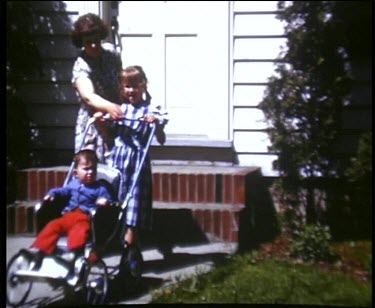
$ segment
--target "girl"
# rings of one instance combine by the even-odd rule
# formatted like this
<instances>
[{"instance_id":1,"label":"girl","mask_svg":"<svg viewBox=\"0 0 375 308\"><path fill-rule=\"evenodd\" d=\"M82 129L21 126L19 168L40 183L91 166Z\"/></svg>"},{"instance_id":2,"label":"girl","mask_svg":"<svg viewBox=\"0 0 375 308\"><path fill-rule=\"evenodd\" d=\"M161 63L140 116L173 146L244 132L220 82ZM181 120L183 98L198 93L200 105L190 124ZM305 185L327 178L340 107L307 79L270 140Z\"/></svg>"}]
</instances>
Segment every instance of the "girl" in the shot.
<instances>
[{"instance_id":1,"label":"girl","mask_svg":"<svg viewBox=\"0 0 375 308\"><path fill-rule=\"evenodd\" d=\"M164 142L163 126L168 122L167 113L161 106L151 104L151 97L147 91L147 78L141 66L129 66L120 73L119 80L122 103L120 107L122 112L123 120L106 122L106 127L102 119L103 113L96 113L95 117L100 125L102 133L108 141L112 140L111 148L108 154L107 164L120 170L123 177L123 184L119 193L119 200L123 202L134 180L134 173L138 168L143 155L143 151L148 139L148 126L146 122L154 122L156 126L156 137L160 143ZM124 230L124 239L122 257L120 265L120 273L129 262L126 262L136 249L140 229L151 229L152 189L152 182L151 163L148 153L139 174L138 180L133 191L133 196L129 201L127 206Z\"/></svg>"}]
</instances>

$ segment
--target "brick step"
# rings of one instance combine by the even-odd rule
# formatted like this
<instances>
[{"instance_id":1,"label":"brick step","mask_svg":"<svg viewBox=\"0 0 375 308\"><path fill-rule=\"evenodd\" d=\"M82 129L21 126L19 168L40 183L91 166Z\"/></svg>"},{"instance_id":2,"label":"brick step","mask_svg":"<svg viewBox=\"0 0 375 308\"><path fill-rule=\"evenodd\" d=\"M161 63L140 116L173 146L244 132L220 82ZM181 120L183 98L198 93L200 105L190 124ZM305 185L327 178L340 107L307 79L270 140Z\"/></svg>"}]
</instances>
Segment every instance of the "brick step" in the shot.
<instances>
[{"instance_id":1,"label":"brick step","mask_svg":"<svg viewBox=\"0 0 375 308\"><path fill-rule=\"evenodd\" d=\"M217 203L240 204L245 204L245 192L246 176L251 173L259 169L255 167L228 167L206 166L184 166L162 165L156 165L152 167L153 175L153 200L167 202ZM17 178L17 200L41 200L45 194L50 188L62 185L68 171L68 166L58 166L60 167L40 168L32 168L18 171Z\"/></svg>"},{"instance_id":2,"label":"brick step","mask_svg":"<svg viewBox=\"0 0 375 308\"><path fill-rule=\"evenodd\" d=\"M170 204L156 201L153 205L154 221L154 225L153 229L160 230L168 230L166 232L172 234L176 237L181 237L181 234L192 233L199 233L210 241L214 241L219 240L229 242L237 242L238 236L239 212L243 209L243 205L221 204L175 203ZM20 201L7 206L7 234L27 234L36 235L36 218L34 208L38 201Z\"/></svg>"},{"instance_id":3,"label":"brick step","mask_svg":"<svg viewBox=\"0 0 375 308\"><path fill-rule=\"evenodd\" d=\"M155 213L157 217L156 221L164 221L164 225L171 223L163 218L170 217L175 220L173 228L169 229L169 233L175 233L178 228L183 234L182 225L189 229L186 222L178 217L178 213L184 212L185 218L189 217L190 224L194 225L210 238L232 242L236 242L238 238L238 231L239 213L248 202L246 191L249 187L250 176L259 172L259 167L210 166L166 165L152 165L153 177L153 196ZM17 201L7 207L8 233L28 233L35 234L35 220L33 207L39 202L50 188L63 185L69 166L60 166L45 168L32 168L18 171L17 178ZM157 213L164 213L162 216Z\"/></svg>"}]
</instances>

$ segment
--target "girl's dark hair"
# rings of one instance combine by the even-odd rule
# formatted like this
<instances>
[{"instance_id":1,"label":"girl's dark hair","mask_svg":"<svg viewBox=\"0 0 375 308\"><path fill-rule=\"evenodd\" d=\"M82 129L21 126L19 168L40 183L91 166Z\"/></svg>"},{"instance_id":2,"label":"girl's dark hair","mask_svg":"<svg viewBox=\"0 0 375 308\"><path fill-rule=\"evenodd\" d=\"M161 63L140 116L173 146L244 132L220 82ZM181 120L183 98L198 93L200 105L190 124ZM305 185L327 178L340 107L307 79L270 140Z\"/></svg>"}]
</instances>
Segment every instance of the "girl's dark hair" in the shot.
<instances>
[{"instance_id":1,"label":"girl's dark hair","mask_svg":"<svg viewBox=\"0 0 375 308\"><path fill-rule=\"evenodd\" d=\"M89 162L92 162L93 166L96 166L98 162L98 159L96 154L95 151L89 149L85 149L78 152L74 155L74 168L78 168L77 167L81 159L84 159Z\"/></svg>"},{"instance_id":2,"label":"girl's dark hair","mask_svg":"<svg viewBox=\"0 0 375 308\"><path fill-rule=\"evenodd\" d=\"M74 24L74 29L71 34L72 43L80 49L83 45L82 39L86 36L97 36L98 39L101 40L105 39L109 33L109 28L97 14L89 13L84 15L80 16Z\"/></svg>"},{"instance_id":3,"label":"girl's dark hair","mask_svg":"<svg viewBox=\"0 0 375 308\"><path fill-rule=\"evenodd\" d=\"M147 84L148 82L147 77L142 67L138 65L133 65L135 66L129 66L121 71L119 75L119 87L121 98L123 101L125 99L125 95L124 90L122 84L126 82L131 84L137 86L142 83L145 87L146 93L146 100L150 100L151 96L147 90Z\"/></svg>"}]
</instances>

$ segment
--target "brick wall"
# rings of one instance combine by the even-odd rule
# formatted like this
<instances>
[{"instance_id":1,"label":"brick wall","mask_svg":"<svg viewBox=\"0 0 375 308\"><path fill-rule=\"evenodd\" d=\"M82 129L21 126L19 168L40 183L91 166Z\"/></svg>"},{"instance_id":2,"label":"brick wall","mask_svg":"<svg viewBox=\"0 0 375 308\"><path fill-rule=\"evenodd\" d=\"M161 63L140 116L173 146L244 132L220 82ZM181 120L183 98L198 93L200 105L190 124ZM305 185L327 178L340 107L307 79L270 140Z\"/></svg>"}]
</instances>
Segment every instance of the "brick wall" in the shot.
<instances>
[{"instance_id":1,"label":"brick wall","mask_svg":"<svg viewBox=\"0 0 375 308\"><path fill-rule=\"evenodd\" d=\"M231 242L238 242L239 218L240 212L246 204L246 179L248 174L257 170L257 168L243 167L203 167L195 166L194 168L185 166L153 166L153 206L155 211L162 210L173 211L179 209L188 210L190 223L198 226L202 233L206 234L210 240L216 239ZM52 167L50 168L35 168L18 171L17 179L17 201L7 207L7 232L11 234L24 233L35 233L35 222L34 207L43 197L50 188L62 185L67 174L69 167ZM184 228L190 228L187 224L185 216Z\"/></svg>"}]
</instances>

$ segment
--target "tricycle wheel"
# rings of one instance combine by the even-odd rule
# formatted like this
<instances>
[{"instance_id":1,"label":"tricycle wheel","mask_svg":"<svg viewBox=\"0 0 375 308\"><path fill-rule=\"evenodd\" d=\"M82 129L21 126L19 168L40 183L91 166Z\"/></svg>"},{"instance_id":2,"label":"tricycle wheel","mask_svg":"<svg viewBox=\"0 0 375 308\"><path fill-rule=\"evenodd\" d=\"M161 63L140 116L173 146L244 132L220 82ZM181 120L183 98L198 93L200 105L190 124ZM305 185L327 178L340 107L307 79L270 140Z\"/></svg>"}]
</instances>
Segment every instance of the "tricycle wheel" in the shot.
<instances>
[{"instance_id":1,"label":"tricycle wheel","mask_svg":"<svg viewBox=\"0 0 375 308\"><path fill-rule=\"evenodd\" d=\"M108 290L108 273L107 268L105 264L102 260L97 260L92 262L88 262L84 276L83 284L83 291L85 298L86 303L92 305L96 305L103 304L106 298Z\"/></svg>"},{"instance_id":2,"label":"tricycle wheel","mask_svg":"<svg viewBox=\"0 0 375 308\"><path fill-rule=\"evenodd\" d=\"M8 264L7 269L7 281L6 296L7 302L10 306L15 307L22 305L26 300L30 292L32 285L32 281L21 275L17 275L20 270L29 270L32 258L23 252L19 252L11 258Z\"/></svg>"}]
</instances>

